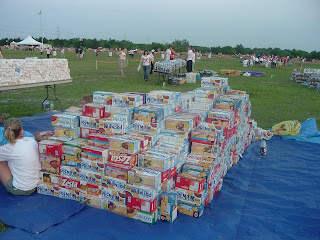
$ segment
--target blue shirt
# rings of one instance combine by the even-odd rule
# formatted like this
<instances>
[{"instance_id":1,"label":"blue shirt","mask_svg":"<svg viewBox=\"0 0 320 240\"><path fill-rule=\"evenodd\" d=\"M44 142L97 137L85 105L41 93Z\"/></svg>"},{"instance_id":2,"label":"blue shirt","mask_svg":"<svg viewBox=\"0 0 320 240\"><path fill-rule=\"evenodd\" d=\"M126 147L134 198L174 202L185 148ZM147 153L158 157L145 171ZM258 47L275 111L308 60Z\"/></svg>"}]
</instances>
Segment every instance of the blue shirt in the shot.
<instances>
[{"instance_id":1,"label":"blue shirt","mask_svg":"<svg viewBox=\"0 0 320 240\"><path fill-rule=\"evenodd\" d=\"M0 146L7 144L8 144L8 142L4 135L4 128L1 124L0 126ZM30 133L26 131L24 131L24 135L22 136L26 137L30 137L34 138L34 136Z\"/></svg>"}]
</instances>

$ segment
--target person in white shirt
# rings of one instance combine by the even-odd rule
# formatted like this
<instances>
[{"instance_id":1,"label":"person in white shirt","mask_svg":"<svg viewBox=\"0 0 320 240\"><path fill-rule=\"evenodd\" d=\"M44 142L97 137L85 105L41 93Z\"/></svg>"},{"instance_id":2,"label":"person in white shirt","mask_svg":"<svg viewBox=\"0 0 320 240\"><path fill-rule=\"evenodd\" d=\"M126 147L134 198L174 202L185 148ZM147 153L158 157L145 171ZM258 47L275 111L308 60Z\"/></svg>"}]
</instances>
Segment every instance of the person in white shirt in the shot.
<instances>
[{"instance_id":1,"label":"person in white shirt","mask_svg":"<svg viewBox=\"0 0 320 240\"><path fill-rule=\"evenodd\" d=\"M50 54L51 52L49 48L46 49L47 57L48 58L50 58Z\"/></svg>"},{"instance_id":2,"label":"person in white shirt","mask_svg":"<svg viewBox=\"0 0 320 240\"><path fill-rule=\"evenodd\" d=\"M166 50L165 57L165 61L168 61L173 60L173 47L170 45L168 49Z\"/></svg>"},{"instance_id":3,"label":"person in white shirt","mask_svg":"<svg viewBox=\"0 0 320 240\"><path fill-rule=\"evenodd\" d=\"M23 130L21 121L16 118L12 118L5 121L4 128L5 126L5 136L9 143L0 147L0 180L7 190L9 192L14 195L29 195L35 191L37 187L39 172L41 168L39 157L38 145L35 139L28 137L23 137Z\"/></svg>"},{"instance_id":4,"label":"person in white shirt","mask_svg":"<svg viewBox=\"0 0 320 240\"><path fill-rule=\"evenodd\" d=\"M192 48L193 53L192 60L192 72L194 72L194 65L196 61L196 57L195 50L196 49Z\"/></svg>"},{"instance_id":5,"label":"person in white shirt","mask_svg":"<svg viewBox=\"0 0 320 240\"><path fill-rule=\"evenodd\" d=\"M150 55L149 55L147 50L145 50L143 55L141 56L140 65L139 63L139 68L141 67L141 63L143 64L144 76L144 80L147 81L148 79L148 73L151 60Z\"/></svg>"},{"instance_id":6,"label":"person in white shirt","mask_svg":"<svg viewBox=\"0 0 320 240\"><path fill-rule=\"evenodd\" d=\"M187 71L188 73L192 72L193 59L193 55L192 46L189 46L187 55L186 59L187 63L187 67L186 65Z\"/></svg>"},{"instance_id":7,"label":"person in white shirt","mask_svg":"<svg viewBox=\"0 0 320 240\"><path fill-rule=\"evenodd\" d=\"M149 55L150 57L150 74L153 74L155 60L154 59L154 55L155 51L156 50L152 49Z\"/></svg>"},{"instance_id":8,"label":"person in white shirt","mask_svg":"<svg viewBox=\"0 0 320 240\"><path fill-rule=\"evenodd\" d=\"M63 47L61 50L61 57L64 58L64 54L65 50Z\"/></svg>"},{"instance_id":9,"label":"person in white shirt","mask_svg":"<svg viewBox=\"0 0 320 240\"><path fill-rule=\"evenodd\" d=\"M124 76L124 69L126 66L126 55L127 49L126 48L120 49L119 53L118 51L117 54L119 57L119 71L120 71L122 76Z\"/></svg>"}]
</instances>

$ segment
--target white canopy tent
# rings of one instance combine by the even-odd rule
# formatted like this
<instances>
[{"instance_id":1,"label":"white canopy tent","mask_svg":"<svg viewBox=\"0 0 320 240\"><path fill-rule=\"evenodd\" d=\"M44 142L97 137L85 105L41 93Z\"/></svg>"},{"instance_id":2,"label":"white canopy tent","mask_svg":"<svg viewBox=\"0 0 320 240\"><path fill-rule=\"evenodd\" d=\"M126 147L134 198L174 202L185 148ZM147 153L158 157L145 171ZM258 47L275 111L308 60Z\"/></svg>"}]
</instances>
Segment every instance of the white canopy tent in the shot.
<instances>
[{"instance_id":1,"label":"white canopy tent","mask_svg":"<svg viewBox=\"0 0 320 240\"><path fill-rule=\"evenodd\" d=\"M27 38L21 41L16 44L18 46L24 45L25 46L41 46L42 44L42 43L35 40L29 35Z\"/></svg>"}]
</instances>

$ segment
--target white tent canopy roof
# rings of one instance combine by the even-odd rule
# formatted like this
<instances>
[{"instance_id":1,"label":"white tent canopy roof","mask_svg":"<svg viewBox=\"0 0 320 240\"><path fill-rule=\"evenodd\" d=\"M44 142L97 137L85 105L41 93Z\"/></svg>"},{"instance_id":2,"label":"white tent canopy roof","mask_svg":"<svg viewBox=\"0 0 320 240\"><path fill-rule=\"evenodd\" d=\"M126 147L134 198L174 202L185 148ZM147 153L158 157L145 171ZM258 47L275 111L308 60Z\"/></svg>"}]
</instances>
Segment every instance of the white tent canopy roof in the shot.
<instances>
[{"instance_id":1,"label":"white tent canopy roof","mask_svg":"<svg viewBox=\"0 0 320 240\"><path fill-rule=\"evenodd\" d=\"M17 45L38 45L38 46L43 44L35 40L29 35L27 38L17 43Z\"/></svg>"}]
</instances>

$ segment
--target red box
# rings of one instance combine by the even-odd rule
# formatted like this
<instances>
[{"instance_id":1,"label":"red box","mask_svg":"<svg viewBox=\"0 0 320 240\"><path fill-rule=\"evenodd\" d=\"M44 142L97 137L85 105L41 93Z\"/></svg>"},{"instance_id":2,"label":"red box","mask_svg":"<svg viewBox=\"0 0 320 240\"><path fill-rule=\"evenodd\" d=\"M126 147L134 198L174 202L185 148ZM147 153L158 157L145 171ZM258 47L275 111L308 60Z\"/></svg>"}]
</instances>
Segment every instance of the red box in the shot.
<instances>
[{"instance_id":1,"label":"red box","mask_svg":"<svg viewBox=\"0 0 320 240\"><path fill-rule=\"evenodd\" d=\"M100 119L104 117L105 107L102 105L94 103L89 103L82 106L82 116L84 116L96 118Z\"/></svg>"},{"instance_id":2,"label":"red box","mask_svg":"<svg viewBox=\"0 0 320 240\"><path fill-rule=\"evenodd\" d=\"M134 154L123 153L119 151L114 150L110 150L109 153L109 161L110 163L114 163L123 165L132 166L137 166L138 153L133 155Z\"/></svg>"},{"instance_id":3,"label":"red box","mask_svg":"<svg viewBox=\"0 0 320 240\"><path fill-rule=\"evenodd\" d=\"M59 156L63 153L63 148L62 150L63 143L62 141L50 140L44 140L40 142L39 143L39 150L40 154L52 155Z\"/></svg>"},{"instance_id":4,"label":"red box","mask_svg":"<svg viewBox=\"0 0 320 240\"><path fill-rule=\"evenodd\" d=\"M168 180L169 176L169 170L162 172L161 173L161 183L162 183L167 180Z\"/></svg>"},{"instance_id":5,"label":"red box","mask_svg":"<svg viewBox=\"0 0 320 240\"><path fill-rule=\"evenodd\" d=\"M127 207L128 207L142 211L150 213L153 213L157 208L157 198L151 201L143 200L139 198L134 198L131 194L127 192Z\"/></svg>"},{"instance_id":6,"label":"red box","mask_svg":"<svg viewBox=\"0 0 320 240\"><path fill-rule=\"evenodd\" d=\"M178 174L175 185L177 187L188 190L198 193L201 193L204 189L204 185L206 180L203 178L199 178L188 176L183 176L183 174Z\"/></svg>"},{"instance_id":7,"label":"red box","mask_svg":"<svg viewBox=\"0 0 320 240\"><path fill-rule=\"evenodd\" d=\"M74 190L79 191L80 187L80 182L79 180L71 179L73 178L60 177L59 182L59 186L67 189L70 189Z\"/></svg>"},{"instance_id":8,"label":"red box","mask_svg":"<svg viewBox=\"0 0 320 240\"><path fill-rule=\"evenodd\" d=\"M87 138L89 138L89 134L95 133L99 133L99 130L98 129L84 128L80 128L81 138L89 139Z\"/></svg>"},{"instance_id":9,"label":"red box","mask_svg":"<svg viewBox=\"0 0 320 240\"><path fill-rule=\"evenodd\" d=\"M177 173L177 171L176 167L173 167L168 170L169 172L168 179L172 179L172 178L176 177Z\"/></svg>"}]
</instances>

